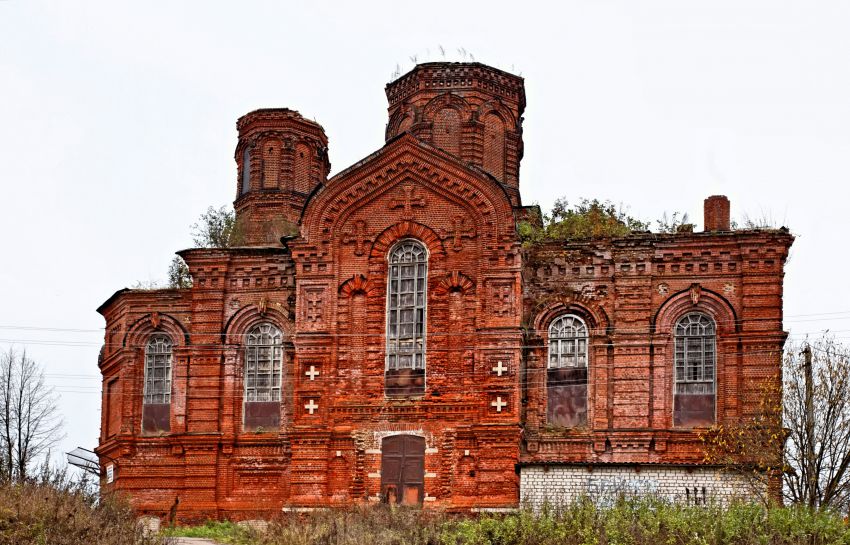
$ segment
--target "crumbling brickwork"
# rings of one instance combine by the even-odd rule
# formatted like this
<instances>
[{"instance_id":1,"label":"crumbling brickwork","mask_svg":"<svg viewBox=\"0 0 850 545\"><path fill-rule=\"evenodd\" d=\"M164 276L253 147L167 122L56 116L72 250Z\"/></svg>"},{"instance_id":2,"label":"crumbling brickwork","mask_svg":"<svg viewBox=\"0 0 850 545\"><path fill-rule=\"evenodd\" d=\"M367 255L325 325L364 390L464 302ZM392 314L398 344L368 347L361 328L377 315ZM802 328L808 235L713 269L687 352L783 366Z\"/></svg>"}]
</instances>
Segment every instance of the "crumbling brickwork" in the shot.
<instances>
[{"instance_id":1,"label":"crumbling brickwork","mask_svg":"<svg viewBox=\"0 0 850 545\"><path fill-rule=\"evenodd\" d=\"M194 283L190 289L120 290L98 308L106 320L105 342L99 363L103 378L103 405L99 454L115 467L115 481L103 485L127 492L140 512L160 517L176 511L178 519L251 518L276 511L386 501L464 510L513 507L519 505L521 478L529 498L539 498L539 477L558 464L701 468L702 456L695 427L743 418L755 408L759 380L778 378L782 340L782 275L791 236L780 230L728 231L728 202L711 201L711 232L627 237L522 246L516 224L534 217L518 196L524 95L522 79L479 64L429 63L387 85L390 118L384 147L328 180L327 140L321 127L288 109L257 110L238 120L236 213L244 236L234 248L183 250ZM679 365L677 354L697 349L673 336L682 316L705 319L699 378L692 362ZM552 332L556 321L569 334L558 341Z\"/></svg>"}]
</instances>

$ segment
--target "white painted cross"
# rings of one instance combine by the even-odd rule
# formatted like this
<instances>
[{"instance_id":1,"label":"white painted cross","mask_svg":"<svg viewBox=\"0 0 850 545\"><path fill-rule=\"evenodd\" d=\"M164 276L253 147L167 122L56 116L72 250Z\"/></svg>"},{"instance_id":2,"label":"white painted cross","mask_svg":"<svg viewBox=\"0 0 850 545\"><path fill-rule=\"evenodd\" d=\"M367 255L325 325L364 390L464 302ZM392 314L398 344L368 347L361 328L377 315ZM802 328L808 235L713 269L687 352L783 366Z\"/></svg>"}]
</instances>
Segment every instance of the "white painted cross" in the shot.
<instances>
[{"instance_id":1,"label":"white painted cross","mask_svg":"<svg viewBox=\"0 0 850 545\"><path fill-rule=\"evenodd\" d=\"M503 372L507 371L508 367L504 366L502 361L501 360L497 362L497 366L493 367L492 370L494 372L500 377L502 376Z\"/></svg>"},{"instance_id":2,"label":"white painted cross","mask_svg":"<svg viewBox=\"0 0 850 545\"><path fill-rule=\"evenodd\" d=\"M503 401L501 397L502 396L497 396L496 400L492 402L491 401L491 406L495 407L497 412L502 412L502 408L507 406L507 402Z\"/></svg>"},{"instance_id":3,"label":"white painted cross","mask_svg":"<svg viewBox=\"0 0 850 545\"><path fill-rule=\"evenodd\" d=\"M316 405L313 399L309 399L307 404L304 405L304 408L308 411L310 415L313 415L315 410L319 408L318 407L317 403Z\"/></svg>"},{"instance_id":4,"label":"white painted cross","mask_svg":"<svg viewBox=\"0 0 850 545\"><path fill-rule=\"evenodd\" d=\"M314 365L310 365L309 371L305 372L305 375L310 377L311 381L315 380L315 376L318 376L320 373L316 370Z\"/></svg>"}]
</instances>

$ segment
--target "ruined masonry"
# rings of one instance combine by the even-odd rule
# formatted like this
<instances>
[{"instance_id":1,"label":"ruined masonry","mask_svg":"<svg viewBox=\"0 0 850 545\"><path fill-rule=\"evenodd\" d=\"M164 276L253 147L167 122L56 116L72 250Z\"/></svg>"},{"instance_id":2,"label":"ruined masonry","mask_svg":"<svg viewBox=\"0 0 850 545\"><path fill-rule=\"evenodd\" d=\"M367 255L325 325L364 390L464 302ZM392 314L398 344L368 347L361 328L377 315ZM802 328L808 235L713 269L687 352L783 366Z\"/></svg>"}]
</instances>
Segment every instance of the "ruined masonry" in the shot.
<instances>
[{"instance_id":1,"label":"ruined masonry","mask_svg":"<svg viewBox=\"0 0 850 545\"><path fill-rule=\"evenodd\" d=\"M288 109L260 109L238 119L234 207L244 236L238 247L180 250L194 282L190 289L119 290L97 309L106 319L105 342L98 364L103 376L102 421L98 451L104 471L104 487L128 493L140 515L193 520L221 517L256 518L258 514L369 502L388 502L458 510L500 509L624 493L651 493L690 503L746 492L740 478L704 464L698 432L711 424L736 422L757 409L760 384L780 378L783 268L793 237L785 230L731 230L729 201L720 195L706 198L704 231L522 245L517 224L540 221L538 209L522 205L519 183L525 98L523 79L478 63L422 63L386 87L389 114L385 146L329 179L328 140L321 126Z\"/></svg>"}]
</instances>

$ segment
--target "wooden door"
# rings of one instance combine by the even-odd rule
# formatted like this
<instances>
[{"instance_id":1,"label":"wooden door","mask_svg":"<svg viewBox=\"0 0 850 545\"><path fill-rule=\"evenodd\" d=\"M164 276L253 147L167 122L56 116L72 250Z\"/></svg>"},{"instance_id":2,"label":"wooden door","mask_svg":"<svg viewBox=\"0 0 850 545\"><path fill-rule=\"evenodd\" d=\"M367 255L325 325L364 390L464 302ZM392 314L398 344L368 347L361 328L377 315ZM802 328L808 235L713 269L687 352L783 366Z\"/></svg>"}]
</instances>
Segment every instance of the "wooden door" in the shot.
<instances>
[{"instance_id":1,"label":"wooden door","mask_svg":"<svg viewBox=\"0 0 850 545\"><path fill-rule=\"evenodd\" d=\"M382 443L382 461L381 472L382 480L381 491L385 502L406 505L416 505L421 504L424 498L424 462L425 440L421 437L409 435L396 435L383 438Z\"/></svg>"}]
</instances>

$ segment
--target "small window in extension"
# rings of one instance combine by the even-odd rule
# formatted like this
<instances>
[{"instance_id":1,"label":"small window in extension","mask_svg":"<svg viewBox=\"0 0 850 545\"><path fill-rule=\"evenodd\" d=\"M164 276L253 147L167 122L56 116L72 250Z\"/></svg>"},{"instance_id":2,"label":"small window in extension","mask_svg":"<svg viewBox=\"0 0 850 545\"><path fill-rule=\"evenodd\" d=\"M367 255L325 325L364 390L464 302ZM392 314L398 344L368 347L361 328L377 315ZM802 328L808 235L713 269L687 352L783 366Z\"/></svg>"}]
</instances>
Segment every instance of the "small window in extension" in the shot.
<instances>
[{"instance_id":1,"label":"small window in extension","mask_svg":"<svg viewBox=\"0 0 850 545\"><path fill-rule=\"evenodd\" d=\"M715 407L716 332L715 322L705 314L693 312L684 316L676 323L674 335L675 356L674 426L689 427L714 423Z\"/></svg>"},{"instance_id":2,"label":"small window in extension","mask_svg":"<svg viewBox=\"0 0 850 545\"><path fill-rule=\"evenodd\" d=\"M573 427L585 425L587 421L588 342L588 331L586 325L578 316L568 314L556 318L551 324L548 331L547 410L547 420L550 425L562 427Z\"/></svg>"},{"instance_id":3,"label":"small window in extension","mask_svg":"<svg viewBox=\"0 0 850 545\"><path fill-rule=\"evenodd\" d=\"M275 428L279 427L283 356L282 333L277 327L269 323L262 323L252 328L246 335L245 371L244 382L244 428L253 430Z\"/></svg>"},{"instance_id":4,"label":"small window in extension","mask_svg":"<svg viewBox=\"0 0 850 545\"><path fill-rule=\"evenodd\" d=\"M425 357L425 343L427 268L428 255L424 245L416 240L408 239L397 244L389 254L389 264L386 343L386 394L391 395L405 396L424 393Z\"/></svg>"},{"instance_id":5,"label":"small window in extension","mask_svg":"<svg viewBox=\"0 0 850 545\"><path fill-rule=\"evenodd\" d=\"M145 351L144 384L142 426L145 433L154 433L164 431L170 431L170 410L172 375L172 340L164 334L155 334L148 341Z\"/></svg>"}]
</instances>

